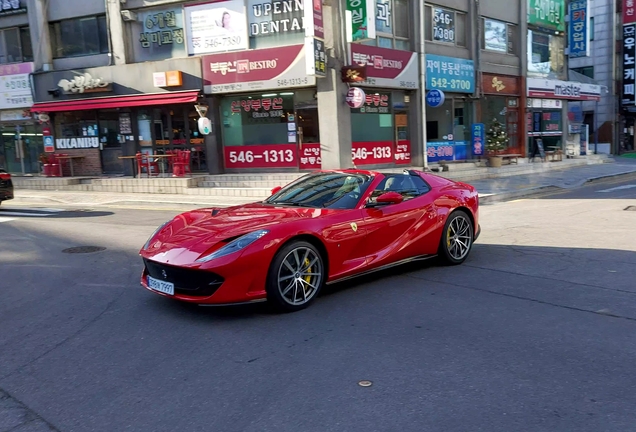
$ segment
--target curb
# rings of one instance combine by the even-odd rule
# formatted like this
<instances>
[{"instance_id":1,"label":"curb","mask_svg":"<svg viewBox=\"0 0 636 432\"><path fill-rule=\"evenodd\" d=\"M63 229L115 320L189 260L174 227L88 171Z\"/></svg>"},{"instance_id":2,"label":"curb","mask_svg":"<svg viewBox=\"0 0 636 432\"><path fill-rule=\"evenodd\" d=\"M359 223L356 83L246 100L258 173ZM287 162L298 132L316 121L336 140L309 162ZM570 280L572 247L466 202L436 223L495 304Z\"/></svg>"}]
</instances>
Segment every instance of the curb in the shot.
<instances>
[{"instance_id":1,"label":"curb","mask_svg":"<svg viewBox=\"0 0 636 432\"><path fill-rule=\"evenodd\" d=\"M497 193L485 196L479 199L480 204L493 204L498 202L502 202L524 197L528 197L540 195L547 192L552 192L563 191L578 188L590 183L600 182L605 180L626 178L631 177L636 177L636 170L634 171L628 171L589 178L581 181L572 186L566 187L554 185L548 185L516 191Z\"/></svg>"}]
</instances>

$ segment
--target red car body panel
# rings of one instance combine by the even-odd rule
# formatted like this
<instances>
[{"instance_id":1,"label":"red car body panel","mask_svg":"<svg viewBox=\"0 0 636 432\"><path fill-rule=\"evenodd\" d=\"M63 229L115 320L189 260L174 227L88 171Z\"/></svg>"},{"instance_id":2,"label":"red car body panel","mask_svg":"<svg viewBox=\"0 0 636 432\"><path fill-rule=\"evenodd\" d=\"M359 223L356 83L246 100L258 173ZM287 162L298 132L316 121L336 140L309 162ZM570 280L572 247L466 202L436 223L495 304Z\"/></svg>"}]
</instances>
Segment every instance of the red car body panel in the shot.
<instances>
[{"instance_id":1,"label":"red car body panel","mask_svg":"<svg viewBox=\"0 0 636 432\"><path fill-rule=\"evenodd\" d=\"M344 170L339 172L371 175L375 177L354 209L333 209L278 206L260 203L217 209L201 209L178 215L154 235L139 253L145 261L185 271L206 272L220 276L223 280L219 288L209 296L168 295L149 289L147 281L148 267L142 272L141 285L153 292L180 300L202 304L223 304L249 302L266 299L266 280L270 264L280 247L292 239L299 238L312 241L325 255L329 283L416 257L436 255L446 218L454 209L461 208L470 213L477 236L479 202L477 192L472 186L416 171L432 189L428 193L401 203L377 208L364 208L367 199L384 177L381 173L358 170ZM200 258L206 256L240 235L266 228L268 233L240 251L205 262L196 262Z\"/></svg>"}]
</instances>

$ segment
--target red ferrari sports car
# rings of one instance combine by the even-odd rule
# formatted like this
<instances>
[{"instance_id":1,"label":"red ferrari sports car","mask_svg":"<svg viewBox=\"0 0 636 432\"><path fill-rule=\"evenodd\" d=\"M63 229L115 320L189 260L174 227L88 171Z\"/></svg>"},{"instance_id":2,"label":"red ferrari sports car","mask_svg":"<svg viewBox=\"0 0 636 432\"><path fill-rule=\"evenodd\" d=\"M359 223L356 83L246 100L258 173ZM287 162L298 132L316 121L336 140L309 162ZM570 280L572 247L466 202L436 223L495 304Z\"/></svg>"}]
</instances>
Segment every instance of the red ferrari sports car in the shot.
<instances>
[{"instance_id":1,"label":"red ferrari sports car","mask_svg":"<svg viewBox=\"0 0 636 432\"><path fill-rule=\"evenodd\" d=\"M360 170L314 171L281 188L275 188L269 198L261 202L226 208L206 208L180 214L157 229L139 252L145 264L141 279L142 286L156 293L187 302L216 305L268 301L283 311L294 311L307 307L317 296L324 285L408 262L438 256L447 264L460 264L466 259L479 233L478 214L479 201L477 192L472 186L423 172L384 173Z\"/></svg>"}]
</instances>

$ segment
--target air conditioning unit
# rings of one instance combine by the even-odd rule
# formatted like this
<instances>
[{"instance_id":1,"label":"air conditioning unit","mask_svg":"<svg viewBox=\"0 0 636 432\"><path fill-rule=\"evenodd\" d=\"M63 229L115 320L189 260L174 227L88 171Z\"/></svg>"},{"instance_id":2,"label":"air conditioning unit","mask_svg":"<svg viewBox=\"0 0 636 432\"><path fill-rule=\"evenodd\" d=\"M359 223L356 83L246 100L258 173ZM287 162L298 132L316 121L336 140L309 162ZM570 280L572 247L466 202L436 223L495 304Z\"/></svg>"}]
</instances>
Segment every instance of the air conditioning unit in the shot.
<instances>
[{"instance_id":1,"label":"air conditioning unit","mask_svg":"<svg viewBox=\"0 0 636 432\"><path fill-rule=\"evenodd\" d=\"M125 21L136 21L137 19L137 15L136 13L129 10L123 10L121 11L122 19Z\"/></svg>"}]
</instances>

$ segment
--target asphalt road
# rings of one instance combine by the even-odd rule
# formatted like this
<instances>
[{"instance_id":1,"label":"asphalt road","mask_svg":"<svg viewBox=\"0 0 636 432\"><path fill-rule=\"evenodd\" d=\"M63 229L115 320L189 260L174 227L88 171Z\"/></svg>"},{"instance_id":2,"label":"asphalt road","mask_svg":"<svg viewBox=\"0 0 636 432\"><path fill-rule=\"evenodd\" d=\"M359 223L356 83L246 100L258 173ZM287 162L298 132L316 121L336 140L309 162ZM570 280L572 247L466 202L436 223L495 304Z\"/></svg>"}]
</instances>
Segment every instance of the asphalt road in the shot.
<instances>
[{"instance_id":1,"label":"asphalt road","mask_svg":"<svg viewBox=\"0 0 636 432\"><path fill-rule=\"evenodd\" d=\"M66 210L2 203L0 216L0 431L255 431L347 431L628 431L636 425L636 301L636 211L624 210L636 204L636 180L613 183L601 183L573 191L482 207L482 235L464 266L448 268L420 264L348 282L329 289L311 308L296 314L275 315L264 306L207 308L178 304L143 290L139 285L140 260L136 252L156 226L176 213L177 209L156 211L102 207ZM71 254L62 251L75 246L105 246L103 252ZM371 380L369 388L358 385L361 380Z\"/></svg>"}]
</instances>

